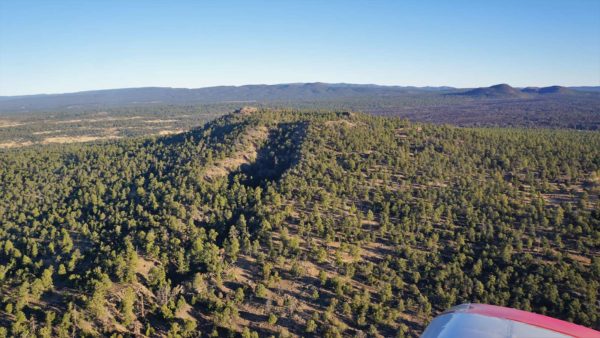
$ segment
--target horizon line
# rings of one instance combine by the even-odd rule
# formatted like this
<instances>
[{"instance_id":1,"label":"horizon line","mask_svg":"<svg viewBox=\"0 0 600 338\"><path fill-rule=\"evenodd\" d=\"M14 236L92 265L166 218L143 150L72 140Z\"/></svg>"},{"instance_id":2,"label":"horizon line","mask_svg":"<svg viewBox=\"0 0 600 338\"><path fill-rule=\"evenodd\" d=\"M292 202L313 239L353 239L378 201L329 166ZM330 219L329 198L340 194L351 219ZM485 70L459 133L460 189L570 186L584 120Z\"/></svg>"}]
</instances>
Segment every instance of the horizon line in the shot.
<instances>
[{"instance_id":1,"label":"horizon line","mask_svg":"<svg viewBox=\"0 0 600 338\"><path fill-rule=\"evenodd\" d=\"M141 89L149 89L153 88L158 89L193 90L223 87L231 87L235 88L253 86L267 86L290 85L322 84L327 85L342 85L367 86L409 88L415 88L419 89L432 88L465 89L487 88L498 85L508 85L514 88L520 89L529 88L540 88L558 86L568 88L588 88L600 87L600 84L591 85L587 84L577 85L558 85L560 84L544 85L514 86L504 82L500 82L488 85L484 85L469 87L460 87L448 85L427 85L423 86L411 85L389 84L365 83L341 82L333 82L313 81L311 82L292 82L270 83L253 83L234 85L212 85L197 87L189 87L155 86L151 85L147 86L119 87L88 89L60 92L48 92L24 94L0 95L1 98L11 98L31 96L44 96L61 95L114 90Z\"/></svg>"}]
</instances>

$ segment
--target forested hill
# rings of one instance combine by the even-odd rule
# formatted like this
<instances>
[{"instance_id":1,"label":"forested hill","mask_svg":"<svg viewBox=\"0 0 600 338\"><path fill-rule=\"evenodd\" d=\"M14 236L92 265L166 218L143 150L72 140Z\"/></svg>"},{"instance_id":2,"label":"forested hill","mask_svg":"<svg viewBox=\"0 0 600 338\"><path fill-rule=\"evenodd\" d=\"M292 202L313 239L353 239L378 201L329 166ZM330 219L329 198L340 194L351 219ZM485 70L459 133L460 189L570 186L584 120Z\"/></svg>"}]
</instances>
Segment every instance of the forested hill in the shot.
<instances>
[{"instance_id":1,"label":"forested hill","mask_svg":"<svg viewBox=\"0 0 600 338\"><path fill-rule=\"evenodd\" d=\"M538 312L600 329L598 297L600 274L600 134L592 132L512 129L480 129L409 123L402 119L350 113L306 113L245 109L184 133L162 137L125 139L95 144L47 145L0 151L0 336L72 337L116 334L175 337L224 336L237 332L243 337L270 336L417 336L432 317L453 305L468 302L490 303Z\"/></svg>"}]
</instances>

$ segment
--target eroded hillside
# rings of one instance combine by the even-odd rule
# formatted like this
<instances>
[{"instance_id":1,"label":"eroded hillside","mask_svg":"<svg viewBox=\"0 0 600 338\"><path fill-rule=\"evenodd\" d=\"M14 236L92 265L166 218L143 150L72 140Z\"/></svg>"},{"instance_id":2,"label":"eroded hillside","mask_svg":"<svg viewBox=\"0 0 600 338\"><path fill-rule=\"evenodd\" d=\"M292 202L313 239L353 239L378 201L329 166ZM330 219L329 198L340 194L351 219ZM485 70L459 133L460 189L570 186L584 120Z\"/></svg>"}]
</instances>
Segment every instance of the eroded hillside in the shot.
<instances>
[{"instance_id":1,"label":"eroded hillside","mask_svg":"<svg viewBox=\"0 0 600 338\"><path fill-rule=\"evenodd\" d=\"M465 302L484 302L531 310L598 328L597 291L600 274L599 211L600 134L591 132L541 131L510 129L470 129L414 124L395 118L382 118L353 113L310 114L287 111L254 111L227 115L192 131L153 139L132 139L94 145L68 145L0 151L0 293L0 335L12 336L33 333L43 336L99 335L194 336L238 334L244 336L417 336L431 317L453 305Z\"/></svg>"}]
</instances>

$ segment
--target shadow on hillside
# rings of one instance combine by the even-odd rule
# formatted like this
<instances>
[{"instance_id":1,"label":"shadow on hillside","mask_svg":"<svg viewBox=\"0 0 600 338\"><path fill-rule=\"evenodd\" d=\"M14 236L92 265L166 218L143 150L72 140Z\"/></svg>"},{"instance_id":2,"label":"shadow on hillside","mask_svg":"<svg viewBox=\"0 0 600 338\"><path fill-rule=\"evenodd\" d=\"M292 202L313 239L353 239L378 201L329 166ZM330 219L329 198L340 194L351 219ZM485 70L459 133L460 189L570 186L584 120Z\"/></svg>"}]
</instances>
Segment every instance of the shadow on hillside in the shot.
<instances>
[{"instance_id":1,"label":"shadow on hillside","mask_svg":"<svg viewBox=\"0 0 600 338\"><path fill-rule=\"evenodd\" d=\"M253 187L266 185L267 182L278 180L285 172L299 161L300 157L300 148L306 131L306 127L305 123L281 123L274 129L270 131L266 143L258 150L256 159L253 163L243 164L237 171L230 173L229 178L231 183L236 176L240 177L240 183Z\"/></svg>"}]
</instances>

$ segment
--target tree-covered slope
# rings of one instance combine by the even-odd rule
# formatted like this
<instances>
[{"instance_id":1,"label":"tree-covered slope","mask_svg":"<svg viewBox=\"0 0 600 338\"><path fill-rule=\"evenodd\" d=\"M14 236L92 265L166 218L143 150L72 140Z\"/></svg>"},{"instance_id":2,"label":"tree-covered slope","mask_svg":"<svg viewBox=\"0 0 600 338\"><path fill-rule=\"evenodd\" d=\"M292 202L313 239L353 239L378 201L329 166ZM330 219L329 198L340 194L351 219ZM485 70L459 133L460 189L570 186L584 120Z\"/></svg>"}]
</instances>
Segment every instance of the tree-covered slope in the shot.
<instances>
[{"instance_id":1,"label":"tree-covered slope","mask_svg":"<svg viewBox=\"0 0 600 338\"><path fill-rule=\"evenodd\" d=\"M101 335L196 336L238 334L242 335L417 336L431 317L452 305L465 302L485 302L539 312L592 327L599 327L597 293L600 274L599 233L600 133L506 129L470 129L409 123L403 120L348 113L310 114L287 111L249 111L225 116L187 133L151 139L130 139L90 145L44 146L0 151L0 336L38 335L43 336Z\"/></svg>"}]
</instances>

